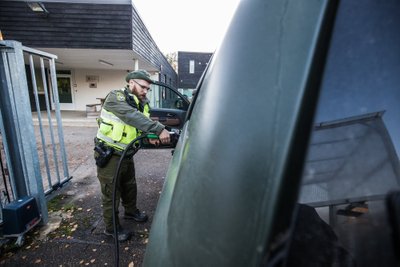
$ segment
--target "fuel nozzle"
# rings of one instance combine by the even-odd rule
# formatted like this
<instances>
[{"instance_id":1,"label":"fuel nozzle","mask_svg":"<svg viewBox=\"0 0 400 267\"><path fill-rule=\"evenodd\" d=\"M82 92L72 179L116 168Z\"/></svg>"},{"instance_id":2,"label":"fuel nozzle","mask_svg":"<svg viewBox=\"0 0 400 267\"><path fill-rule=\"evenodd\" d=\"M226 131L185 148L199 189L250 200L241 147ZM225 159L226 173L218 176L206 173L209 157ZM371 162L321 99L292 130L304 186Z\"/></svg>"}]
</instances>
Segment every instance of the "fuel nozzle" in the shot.
<instances>
[{"instance_id":1,"label":"fuel nozzle","mask_svg":"<svg viewBox=\"0 0 400 267\"><path fill-rule=\"evenodd\" d=\"M153 133L150 133L146 135L147 138L152 139L157 139L159 138L158 135L157 135ZM180 136L179 135L178 133L173 131L169 131L170 137L172 138L176 136Z\"/></svg>"},{"instance_id":2,"label":"fuel nozzle","mask_svg":"<svg viewBox=\"0 0 400 267\"><path fill-rule=\"evenodd\" d=\"M150 133L151 134L147 134L146 137L149 139L158 139L159 138L156 134Z\"/></svg>"},{"instance_id":3,"label":"fuel nozzle","mask_svg":"<svg viewBox=\"0 0 400 267\"><path fill-rule=\"evenodd\" d=\"M174 148L179 138L179 134L177 132L173 131L169 131L170 137L170 143ZM156 134L152 133L148 134L145 136L149 139L157 139L159 138Z\"/></svg>"}]
</instances>

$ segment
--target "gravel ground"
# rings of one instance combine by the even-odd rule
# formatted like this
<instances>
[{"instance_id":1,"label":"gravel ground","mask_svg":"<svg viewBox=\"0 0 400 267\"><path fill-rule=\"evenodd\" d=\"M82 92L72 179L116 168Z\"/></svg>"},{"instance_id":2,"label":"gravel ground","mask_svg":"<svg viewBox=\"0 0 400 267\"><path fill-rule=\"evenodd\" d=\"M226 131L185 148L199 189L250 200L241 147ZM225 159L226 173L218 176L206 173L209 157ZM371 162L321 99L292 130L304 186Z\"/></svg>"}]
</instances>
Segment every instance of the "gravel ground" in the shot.
<instances>
[{"instance_id":1,"label":"gravel ground","mask_svg":"<svg viewBox=\"0 0 400 267\"><path fill-rule=\"evenodd\" d=\"M54 193L48 203L49 215L49 223L45 226L37 226L25 235L25 241L21 247L15 245L15 240L9 239L3 242L1 249L0 265L9 266L115 266L115 248L113 240L103 234L104 226L101 215L101 197L93 156L93 138L97 129L93 127L64 127L64 136L67 153L69 170L72 180ZM167 169L171 158L171 149L147 150L139 151L134 157L138 187L138 207L149 215L149 221L143 224L139 224L121 219L122 225L134 232L134 236L128 241L120 244L120 266L140 266L142 262L154 213L164 181Z\"/></svg>"}]
</instances>

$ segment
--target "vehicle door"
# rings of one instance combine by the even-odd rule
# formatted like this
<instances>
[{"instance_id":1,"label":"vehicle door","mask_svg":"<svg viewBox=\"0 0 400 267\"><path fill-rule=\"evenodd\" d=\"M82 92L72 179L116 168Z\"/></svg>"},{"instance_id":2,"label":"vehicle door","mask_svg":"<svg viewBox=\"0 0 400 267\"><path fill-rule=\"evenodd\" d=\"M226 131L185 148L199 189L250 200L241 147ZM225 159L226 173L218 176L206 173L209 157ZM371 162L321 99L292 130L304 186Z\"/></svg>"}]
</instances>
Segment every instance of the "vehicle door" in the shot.
<instances>
[{"instance_id":1,"label":"vehicle door","mask_svg":"<svg viewBox=\"0 0 400 267\"><path fill-rule=\"evenodd\" d=\"M176 89L171 86L161 82L155 82L151 87L151 91L148 95L150 102L150 108L151 106L150 115L151 119L158 121L167 127L167 128L172 134L174 132L171 145L163 145L160 147L175 147L178 138L185 121L186 116L190 103L187 97L182 94ZM148 148L153 147L145 142L144 141L144 146Z\"/></svg>"}]
</instances>

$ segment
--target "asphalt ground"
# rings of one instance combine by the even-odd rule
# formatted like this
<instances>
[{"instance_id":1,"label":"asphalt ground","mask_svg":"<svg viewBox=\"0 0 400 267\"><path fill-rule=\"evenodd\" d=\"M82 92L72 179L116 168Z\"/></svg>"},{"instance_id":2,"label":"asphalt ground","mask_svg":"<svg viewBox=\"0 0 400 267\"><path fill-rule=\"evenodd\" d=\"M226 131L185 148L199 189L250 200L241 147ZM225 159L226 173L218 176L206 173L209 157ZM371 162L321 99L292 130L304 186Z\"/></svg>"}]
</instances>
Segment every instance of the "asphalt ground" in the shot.
<instances>
[{"instance_id":1,"label":"asphalt ground","mask_svg":"<svg viewBox=\"0 0 400 267\"><path fill-rule=\"evenodd\" d=\"M24 235L24 241L21 246L16 246L16 239L10 238L2 242L1 248L0 265L5 266L115 266L115 247L113 238L103 235L104 225L102 220L100 187L96 174L96 168L93 157L93 139L97 129L93 127L84 127L64 126L64 140L66 148L70 175L74 177L59 190L55 191L48 202L49 216L49 223L45 225L39 225ZM141 266L143 259L153 216L162 188L169 163L172 157L170 149L142 149L134 156L138 189L138 207L149 215L149 221L142 224L120 218L122 226L134 233L133 237L126 242L120 243L119 250L119 266ZM119 214L123 214L122 208Z\"/></svg>"}]
</instances>

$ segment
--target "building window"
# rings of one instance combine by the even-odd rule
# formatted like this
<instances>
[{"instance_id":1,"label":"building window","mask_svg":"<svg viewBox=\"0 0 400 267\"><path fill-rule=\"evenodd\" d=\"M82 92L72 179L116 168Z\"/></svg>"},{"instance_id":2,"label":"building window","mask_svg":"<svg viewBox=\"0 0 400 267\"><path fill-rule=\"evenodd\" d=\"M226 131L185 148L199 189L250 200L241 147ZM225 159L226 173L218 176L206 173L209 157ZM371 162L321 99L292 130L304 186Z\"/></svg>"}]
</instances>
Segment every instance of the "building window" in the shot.
<instances>
[{"instance_id":1,"label":"building window","mask_svg":"<svg viewBox=\"0 0 400 267\"><path fill-rule=\"evenodd\" d=\"M194 60L190 60L189 69L189 73L192 74L195 72L195 61Z\"/></svg>"}]
</instances>

